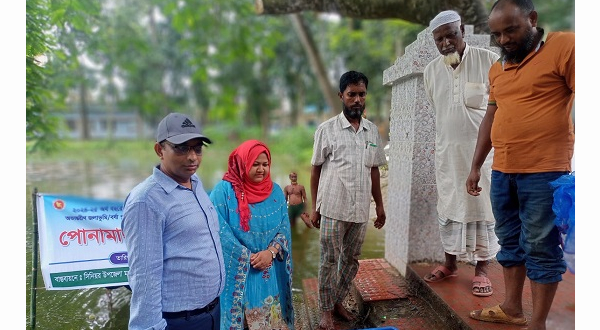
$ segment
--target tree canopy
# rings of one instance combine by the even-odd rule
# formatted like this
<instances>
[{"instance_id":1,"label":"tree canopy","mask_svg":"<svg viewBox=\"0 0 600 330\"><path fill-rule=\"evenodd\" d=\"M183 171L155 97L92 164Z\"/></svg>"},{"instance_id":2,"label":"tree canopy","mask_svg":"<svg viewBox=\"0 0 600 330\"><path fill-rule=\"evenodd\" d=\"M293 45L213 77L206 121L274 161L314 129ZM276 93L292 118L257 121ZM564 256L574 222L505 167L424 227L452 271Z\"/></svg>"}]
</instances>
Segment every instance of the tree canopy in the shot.
<instances>
[{"instance_id":1,"label":"tree canopy","mask_svg":"<svg viewBox=\"0 0 600 330\"><path fill-rule=\"evenodd\" d=\"M339 76L348 69L362 71L370 78L368 113L373 122L388 123L390 100L389 91L380 85L383 71L392 65L436 12L453 6L466 17L465 22L479 22L491 4L490 0L472 1L439 1L427 2L403 0L339 0L334 2L314 0L224 0L216 2L205 0L125 0L117 1L83 0L27 0L26 78L27 82L27 140L36 148L51 150L61 138L60 123L55 115L60 112L77 113L85 122L90 112L100 107L108 114L121 111L133 111L153 127L167 112L176 111L191 114L205 124L220 125L234 133L248 127L261 127L262 133L293 126L310 109L321 119L339 111L336 93ZM539 5L540 21L556 29L573 29L573 0L549 0ZM83 138L89 138L84 125Z\"/></svg>"},{"instance_id":2,"label":"tree canopy","mask_svg":"<svg viewBox=\"0 0 600 330\"><path fill-rule=\"evenodd\" d=\"M425 2L418 0L339 0L335 1L319 0L255 0L257 13L267 15L279 15L311 11L325 13L336 13L344 17L359 19L399 19L420 25L427 26L432 18L441 11L451 9L455 10L460 13L465 22L474 26L476 31L487 30L487 12L484 0L430 0Z\"/></svg>"}]
</instances>

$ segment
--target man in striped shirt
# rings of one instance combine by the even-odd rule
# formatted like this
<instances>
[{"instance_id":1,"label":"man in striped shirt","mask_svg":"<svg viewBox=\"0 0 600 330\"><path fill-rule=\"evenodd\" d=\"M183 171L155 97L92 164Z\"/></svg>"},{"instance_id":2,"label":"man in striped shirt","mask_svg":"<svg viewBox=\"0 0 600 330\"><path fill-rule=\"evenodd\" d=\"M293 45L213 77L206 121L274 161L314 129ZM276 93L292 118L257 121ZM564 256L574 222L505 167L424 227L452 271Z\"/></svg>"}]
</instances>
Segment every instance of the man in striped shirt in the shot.
<instances>
[{"instance_id":1,"label":"man in striped shirt","mask_svg":"<svg viewBox=\"0 0 600 330\"><path fill-rule=\"evenodd\" d=\"M200 126L185 114L171 113L159 123L154 150L160 161L149 177L132 189L125 201L122 224L129 260L129 282L131 290L129 330L156 329L197 329L220 330L220 312L219 297L223 291L225 282L225 271L219 231L218 215L196 172L202 160L202 148L212 141L201 133Z\"/></svg>"},{"instance_id":2,"label":"man in striped shirt","mask_svg":"<svg viewBox=\"0 0 600 330\"><path fill-rule=\"evenodd\" d=\"M368 83L367 77L360 72L350 71L341 75L338 94L342 103L342 112L319 125L314 135L311 177L312 212L311 219L314 226L320 229L320 237L321 249L319 275L319 306L321 313L319 329L333 329L333 314L349 322L355 318L350 312L346 310L342 303L358 270L359 264L358 259L364 241L369 215L371 195L375 201L377 218L373 224L378 230L384 226L386 219L381 191L379 167L387 163L381 138L377 126L362 116L364 112Z\"/></svg>"}]
</instances>

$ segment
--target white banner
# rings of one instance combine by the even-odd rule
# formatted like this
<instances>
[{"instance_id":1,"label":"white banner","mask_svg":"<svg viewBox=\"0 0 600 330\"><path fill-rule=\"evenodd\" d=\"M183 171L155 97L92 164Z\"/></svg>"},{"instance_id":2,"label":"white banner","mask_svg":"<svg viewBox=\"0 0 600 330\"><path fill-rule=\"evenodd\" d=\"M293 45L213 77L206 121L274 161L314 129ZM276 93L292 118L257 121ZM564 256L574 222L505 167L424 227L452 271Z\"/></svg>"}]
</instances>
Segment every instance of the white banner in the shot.
<instances>
[{"instance_id":1,"label":"white banner","mask_svg":"<svg viewBox=\"0 0 600 330\"><path fill-rule=\"evenodd\" d=\"M42 273L46 289L51 290L63 290L120 286L128 284L127 274L129 269L127 252L121 227L123 205L123 201L93 199L74 196L42 194L37 194L36 200L39 231L40 261Z\"/></svg>"}]
</instances>

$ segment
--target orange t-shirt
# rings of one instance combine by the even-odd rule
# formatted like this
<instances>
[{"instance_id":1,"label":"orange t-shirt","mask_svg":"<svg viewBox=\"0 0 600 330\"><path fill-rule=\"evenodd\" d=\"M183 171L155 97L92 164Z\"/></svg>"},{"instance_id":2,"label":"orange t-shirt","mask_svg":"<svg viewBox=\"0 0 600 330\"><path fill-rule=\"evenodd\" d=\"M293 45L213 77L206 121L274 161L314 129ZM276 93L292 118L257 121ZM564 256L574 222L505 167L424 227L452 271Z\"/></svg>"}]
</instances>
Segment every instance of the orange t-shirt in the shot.
<instances>
[{"instance_id":1,"label":"orange t-shirt","mask_svg":"<svg viewBox=\"0 0 600 330\"><path fill-rule=\"evenodd\" d=\"M502 58L491 67L489 72L490 88L489 103L497 106L491 130L491 138L494 154L492 169L507 173L531 173L561 171L571 171L571 160L574 149L574 129L571 114L575 92L575 34L570 32L549 33L546 40L538 49L533 51L519 64L502 63Z\"/></svg>"}]
</instances>

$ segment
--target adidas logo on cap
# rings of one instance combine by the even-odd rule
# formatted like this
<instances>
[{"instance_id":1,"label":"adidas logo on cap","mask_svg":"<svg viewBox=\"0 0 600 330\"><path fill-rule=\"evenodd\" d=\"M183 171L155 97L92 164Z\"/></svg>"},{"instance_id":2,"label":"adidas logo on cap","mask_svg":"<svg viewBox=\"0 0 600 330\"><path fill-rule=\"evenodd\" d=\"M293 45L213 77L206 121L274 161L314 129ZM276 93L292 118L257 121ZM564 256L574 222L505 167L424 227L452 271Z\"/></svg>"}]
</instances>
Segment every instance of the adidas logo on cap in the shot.
<instances>
[{"instance_id":1,"label":"adidas logo on cap","mask_svg":"<svg viewBox=\"0 0 600 330\"><path fill-rule=\"evenodd\" d=\"M196 127L187 117L183 122L181 126L183 128L187 128L191 127L195 128Z\"/></svg>"}]
</instances>

